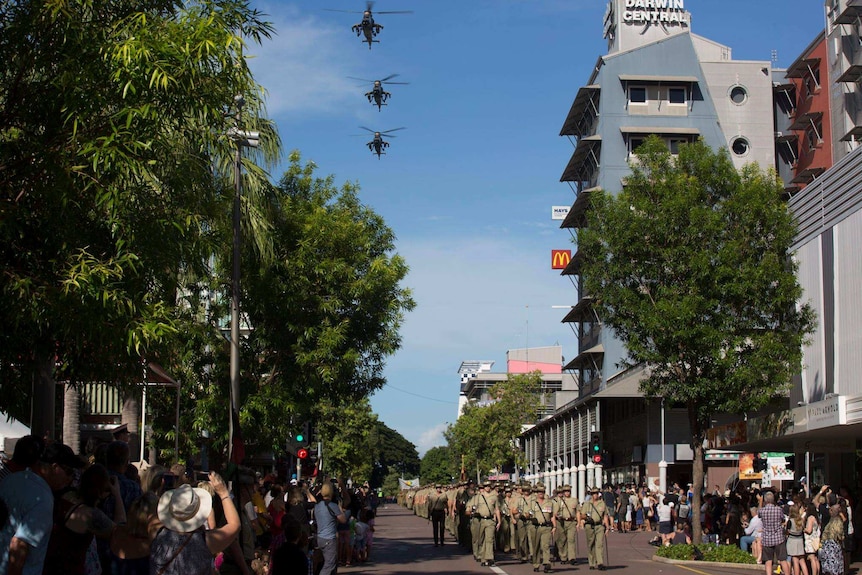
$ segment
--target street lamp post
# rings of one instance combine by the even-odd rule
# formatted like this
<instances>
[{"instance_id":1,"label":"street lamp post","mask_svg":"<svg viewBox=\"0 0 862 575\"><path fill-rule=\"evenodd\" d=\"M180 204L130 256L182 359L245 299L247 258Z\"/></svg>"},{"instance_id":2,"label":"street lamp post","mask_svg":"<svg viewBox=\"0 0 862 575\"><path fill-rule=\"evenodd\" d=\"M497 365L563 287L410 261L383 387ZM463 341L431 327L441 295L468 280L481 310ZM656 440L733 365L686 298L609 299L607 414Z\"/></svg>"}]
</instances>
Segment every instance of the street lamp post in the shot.
<instances>
[{"instance_id":1,"label":"street lamp post","mask_svg":"<svg viewBox=\"0 0 862 575\"><path fill-rule=\"evenodd\" d=\"M242 110L245 103L243 95L237 95L234 100L235 106L234 127L229 131L229 135L236 145L234 169L234 180L235 192L233 206L233 239L231 297L231 319L230 338L231 342L230 365L230 394L231 412L229 420L229 443L228 447L229 459L233 457L235 431L234 426L234 417L238 422L240 402L240 313L240 259L241 237L241 203L242 183L241 176L243 147L257 147L259 143L259 133L240 130Z\"/></svg>"}]
</instances>

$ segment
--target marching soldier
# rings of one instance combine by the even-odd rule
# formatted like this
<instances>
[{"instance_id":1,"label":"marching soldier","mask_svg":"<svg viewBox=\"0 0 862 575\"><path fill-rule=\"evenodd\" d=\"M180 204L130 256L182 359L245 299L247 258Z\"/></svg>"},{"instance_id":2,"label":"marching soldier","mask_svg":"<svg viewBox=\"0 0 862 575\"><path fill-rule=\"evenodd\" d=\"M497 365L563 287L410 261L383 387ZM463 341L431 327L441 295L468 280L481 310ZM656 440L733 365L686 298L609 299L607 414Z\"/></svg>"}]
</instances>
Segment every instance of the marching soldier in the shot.
<instances>
[{"instance_id":1,"label":"marching soldier","mask_svg":"<svg viewBox=\"0 0 862 575\"><path fill-rule=\"evenodd\" d=\"M539 482L534 489L536 499L531 503L530 514L535 530L532 552L533 571L538 573L540 565L544 564L544 573L551 573L551 558L550 543L556 529L556 520L554 516L554 507L552 501L545 496L545 489L543 484Z\"/></svg>"},{"instance_id":2,"label":"marching soldier","mask_svg":"<svg viewBox=\"0 0 862 575\"><path fill-rule=\"evenodd\" d=\"M457 502L458 524L458 538L459 544L468 549L472 548L471 535L471 518L470 501L473 495L472 485L468 483L464 483Z\"/></svg>"},{"instance_id":3,"label":"marching soldier","mask_svg":"<svg viewBox=\"0 0 862 575\"><path fill-rule=\"evenodd\" d=\"M445 528L445 519L448 513L449 505L448 497L443 491L443 486L437 483L435 487L435 492L428 496L428 508L432 524L433 534L434 546L443 545L444 541Z\"/></svg>"},{"instance_id":4,"label":"marching soldier","mask_svg":"<svg viewBox=\"0 0 862 575\"><path fill-rule=\"evenodd\" d=\"M499 505L501 520L497 534L497 549L507 553L514 549L514 531L512 523L511 504L513 497L513 491L510 486L506 486L503 490L502 498Z\"/></svg>"},{"instance_id":5,"label":"marching soldier","mask_svg":"<svg viewBox=\"0 0 862 575\"><path fill-rule=\"evenodd\" d=\"M483 490L477 493L475 507L479 522L479 556L482 561L482 566L491 566L495 565L494 556L494 547L495 535L501 523L501 516L497 492L492 489L491 481L485 481L482 486Z\"/></svg>"},{"instance_id":6,"label":"marching soldier","mask_svg":"<svg viewBox=\"0 0 862 575\"><path fill-rule=\"evenodd\" d=\"M518 559L522 563L526 562L530 556L530 550L528 546L526 523L530 504L528 496L530 489L528 484L520 483L517 487L518 492L512 499L510 505L510 510L513 522L514 540L514 549Z\"/></svg>"},{"instance_id":7,"label":"marching soldier","mask_svg":"<svg viewBox=\"0 0 862 575\"><path fill-rule=\"evenodd\" d=\"M561 562L568 562L572 565L576 565L578 553L578 543L577 534L579 518L579 504L577 499L571 496L572 487L564 484L561 488L562 493L557 502L554 513L557 520L556 543Z\"/></svg>"},{"instance_id":8,"label":"marching soldier","mask_svg":"<svg viewBox=\"0 0 862 575\"><path fill-rule=\"evenodd\" d=\"M601 496L601 492L598 487L593 487L591 491L591 499L585 502L581 508L581 521L584 525L586 537L590 569L605 570L604 559L604 549L606 524L609 520L608 510Z\"/></svg>"},{"instance_id":9,"label":"marching soldier","mask_svg":"<svg viewBox=\"0 0 862 575\"><path fill-rule=\"evenodd\" d=\"M480 520L477 508L477 501L480 490L475 488L471 492L471 496L467 504L470 518L470 536L471 548L474 559L480 563L480 535L481 527Z\"/></svg>"}]
</instances>

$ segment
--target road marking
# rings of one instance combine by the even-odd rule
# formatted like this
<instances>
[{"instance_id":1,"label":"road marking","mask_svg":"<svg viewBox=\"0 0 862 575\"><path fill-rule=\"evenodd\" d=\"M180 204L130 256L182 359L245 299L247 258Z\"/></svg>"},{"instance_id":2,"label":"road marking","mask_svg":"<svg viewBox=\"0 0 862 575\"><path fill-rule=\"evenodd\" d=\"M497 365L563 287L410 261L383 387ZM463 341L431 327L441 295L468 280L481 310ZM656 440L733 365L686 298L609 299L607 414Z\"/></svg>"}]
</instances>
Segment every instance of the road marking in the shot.
<instances>
[{"instance_id":1,"label":"road marking","mask_svg":"<svg viewBox=\"0 0 862 575\"><path fill-rule=\"evenodd\" d=\"M499 575L509 575L504 570L496 566L491 566L490 568L491 570Z\"/></svg>"},{"instance_id":2,"label":"road marking","mask_svg":"<svg viewBox=\"0 0 862 575\"><path fill-rule=\"evenodd\" d=\"M713 575L713 574L703 571L696 569L683 565L678 564L674 564L674 566L691 571L700 575Z\"/></svg>"}]
</instances>

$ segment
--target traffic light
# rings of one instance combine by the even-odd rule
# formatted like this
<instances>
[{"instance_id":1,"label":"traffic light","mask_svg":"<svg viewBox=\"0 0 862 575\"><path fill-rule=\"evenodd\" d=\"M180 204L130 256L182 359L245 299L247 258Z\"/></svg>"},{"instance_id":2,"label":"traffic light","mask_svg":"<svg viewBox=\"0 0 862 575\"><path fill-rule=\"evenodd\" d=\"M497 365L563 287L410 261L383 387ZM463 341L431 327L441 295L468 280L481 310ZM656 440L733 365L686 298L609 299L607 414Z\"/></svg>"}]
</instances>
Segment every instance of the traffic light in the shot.
<instances>
[{"instance_id":1,"label":"traffic light","mask_svg":"<svg viewBox=\"0 0 862 575\"><path fill-rule=\"evenodd\" d=\"M603 451L601 443L601 436L600 432L591 432L589 450L589 457L591 462L595 464L601 464L603 461Z\"/></svg>"}]
</instances>

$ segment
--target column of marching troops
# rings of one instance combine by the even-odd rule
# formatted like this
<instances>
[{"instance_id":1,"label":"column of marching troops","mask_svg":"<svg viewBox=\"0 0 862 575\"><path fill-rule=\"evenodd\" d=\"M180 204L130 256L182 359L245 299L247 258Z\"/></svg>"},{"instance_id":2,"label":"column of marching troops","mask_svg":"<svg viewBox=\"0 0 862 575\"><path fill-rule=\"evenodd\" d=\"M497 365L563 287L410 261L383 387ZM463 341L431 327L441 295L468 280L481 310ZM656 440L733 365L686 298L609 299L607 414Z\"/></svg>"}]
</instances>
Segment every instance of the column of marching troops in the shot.
<instances>
[{"instance_id":1,"label":"column of marching troops","mask_svg":"<svg viewBox=\"0 0 862 575\"><path fill-rule=\"evenodd\" d=\"M606 570L606 532L612 527L609 513L597 487L589 490L590 496L582 503L571 495L572 487L564 484L550 498L541 482L533 486L527 483L512 484L486 481L480 485L468 481L454 485L430 485L401 492L398 501L419 516L432 522L434 547L443 545L446 531L460 544L471 551L475 560L485 566L494 566L496 552L511 553L522 563L531 562L535 571L551 572L552 559L575 566L579 557L578 530L584 530L587 546L586 552L590 569Z\"/></svg>"}]
</instances>

